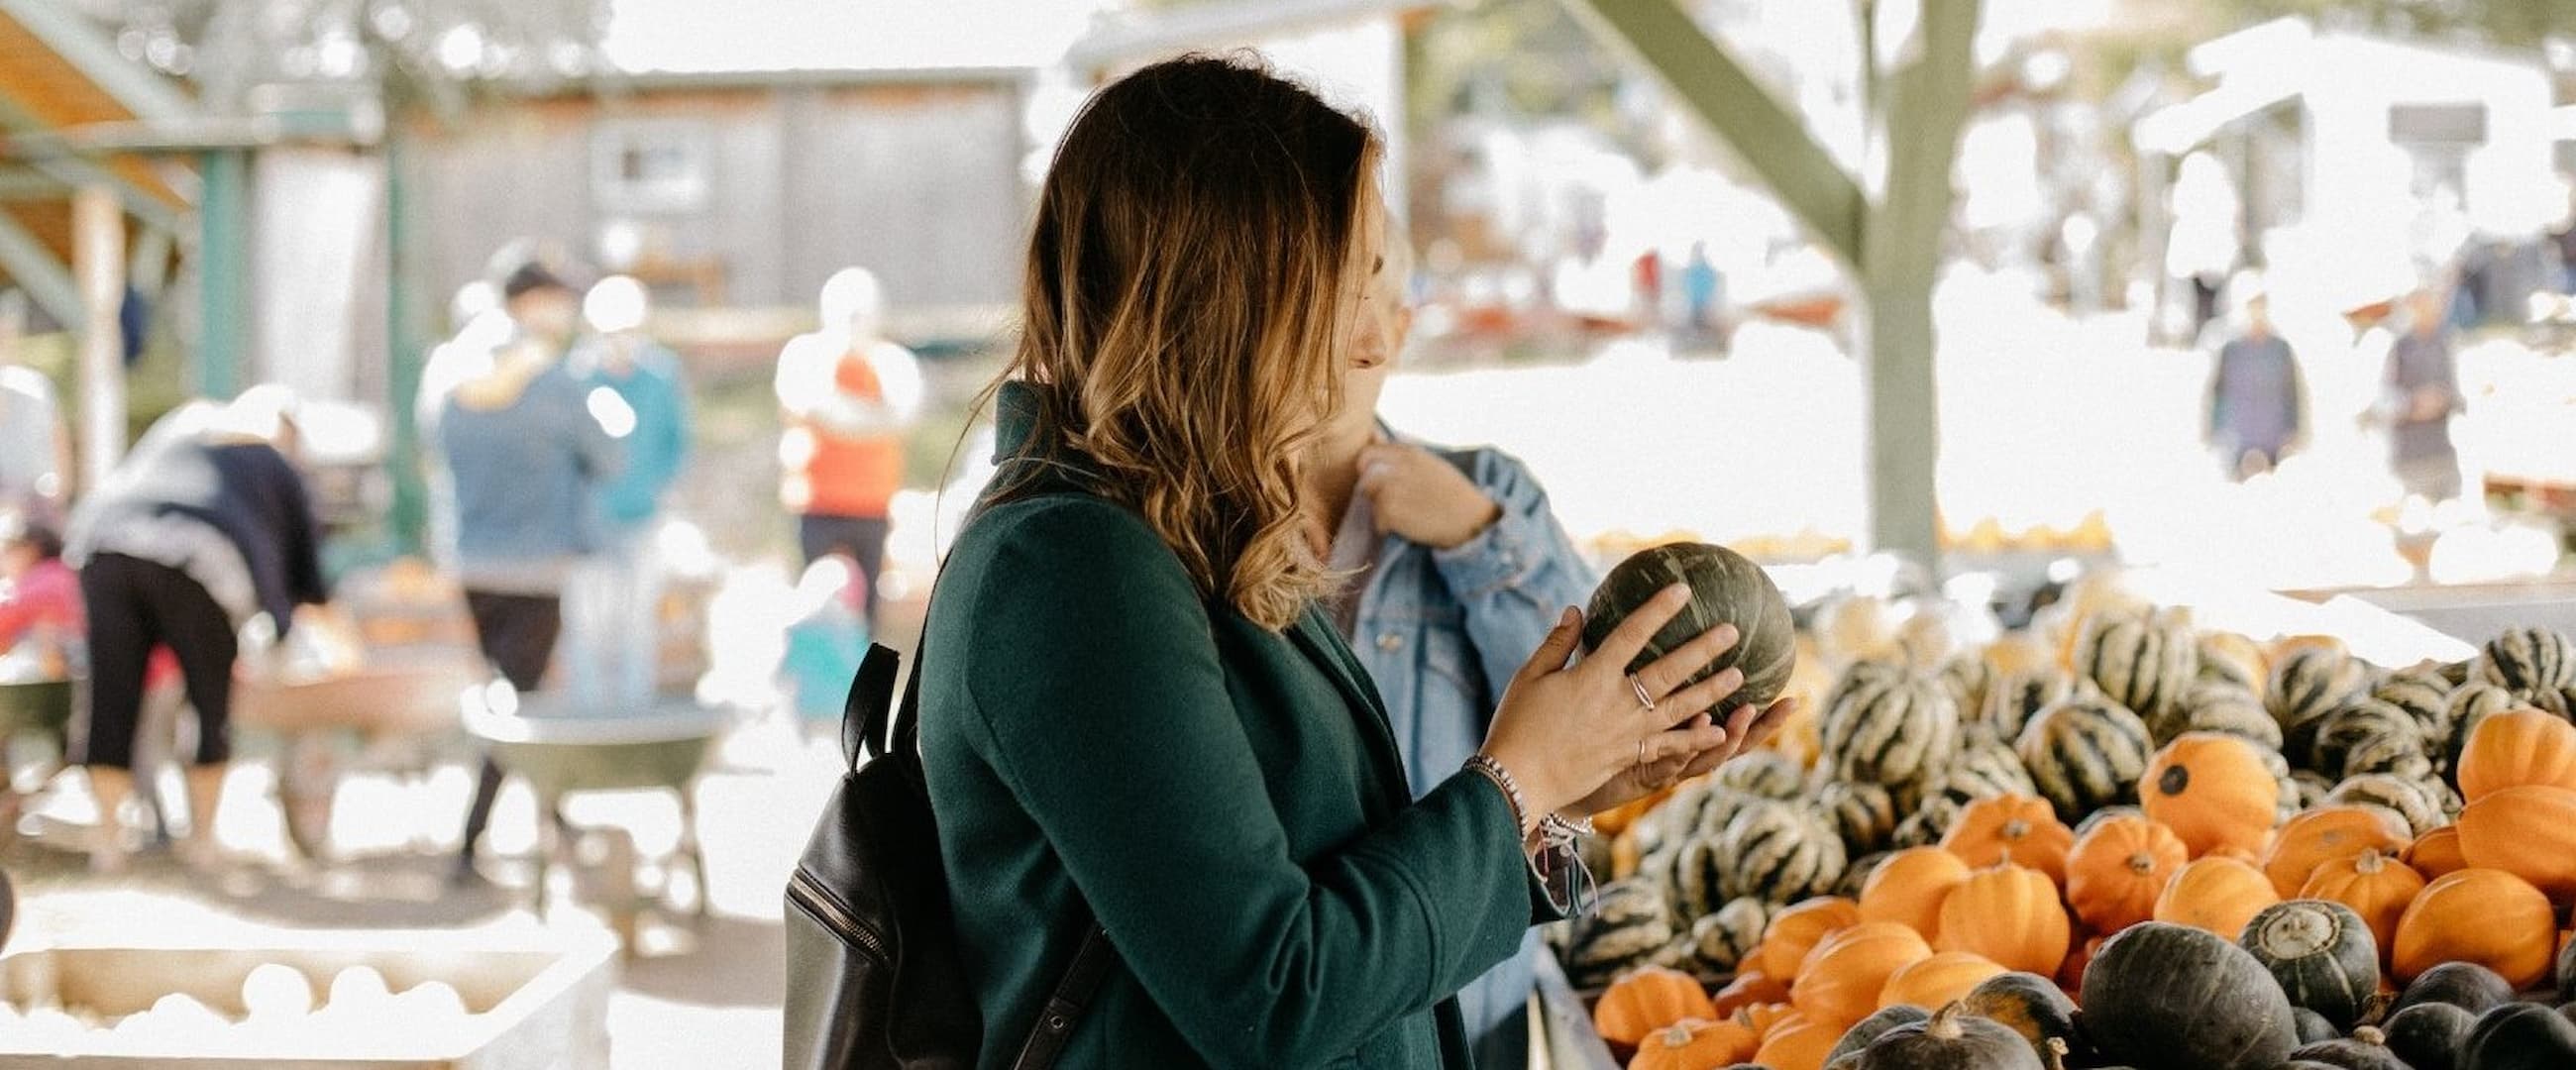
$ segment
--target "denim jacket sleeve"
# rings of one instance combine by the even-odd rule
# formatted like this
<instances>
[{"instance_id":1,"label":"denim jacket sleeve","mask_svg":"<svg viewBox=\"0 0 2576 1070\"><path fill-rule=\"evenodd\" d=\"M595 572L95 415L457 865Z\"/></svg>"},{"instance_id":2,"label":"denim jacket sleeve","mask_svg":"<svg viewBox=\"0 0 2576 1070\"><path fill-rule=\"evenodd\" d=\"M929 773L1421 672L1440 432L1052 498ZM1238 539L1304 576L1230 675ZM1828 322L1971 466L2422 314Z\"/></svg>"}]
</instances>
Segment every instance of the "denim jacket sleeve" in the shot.
<instances>
[{"instance_id":1,"label":"denim jacket sleeve","mask_svg":"<svg viewBox=\"0 0 2576 1070\"><path fill-rule=\"evenodd\" d=\"M1482 533L1460 546L1433 552L1433 561L1447 588L1463 610L1464 625L1491 695L1498 698L1568 605L1582 606L1598 580L1553 514L1546 494L1520 461L1494 449L1478 449L1451 456L1502 509L1499 518ZM1489 723L1493 710L1477 711Z\"/></svg>"}]
</instances>

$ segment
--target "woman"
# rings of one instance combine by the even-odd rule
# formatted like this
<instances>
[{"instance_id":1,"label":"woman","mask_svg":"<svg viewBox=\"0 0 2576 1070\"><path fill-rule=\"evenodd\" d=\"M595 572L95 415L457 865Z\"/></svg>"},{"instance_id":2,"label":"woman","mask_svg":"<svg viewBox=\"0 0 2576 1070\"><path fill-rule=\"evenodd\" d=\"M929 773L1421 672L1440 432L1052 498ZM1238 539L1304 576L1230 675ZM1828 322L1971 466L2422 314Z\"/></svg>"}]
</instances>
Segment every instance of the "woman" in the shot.
<instances>
[{"instance_id":1,"label":"woman","mask_svg":"<svg viewBox=\"0 0 2576 1070\"><path fill-rule=\"evenodd\" d=\"M130 791L137 732L154 647L164 644L175 653L199 728L194 758L185 775L191 820L184 856L200 866L215 859L215 810L230 750L228 712L241 631L283 636L296 620L299 607L322 604L329 598L319 561L320 527L303 480L289 459L297 449L291 399L280 388L260 386L221 409L201 403L176 411L140 441L114 474L76 510L65 556L77 564L86 617L91 697L73 758L86 767L101 812L92 854L94 869L117 870L123 859L118 810Z\"/></svg>"},{"instance_id":2,"label":"woman","mask_svg":"<svg viewBox=\"0 0 2576 1070\"><path fill-rule=\"evenodd\" d=\"M1477 759L1414 801L1376 693L1316 603L1336 582L1309 543L1321 512L1300 493L1302 467L1353 362L1380 253L1379 147L1367 127L1247 63L1194 56L1148 67L1097 94L1068 132L1042 190L1025 283L1022 340L999 399L1001 466L979 516L960 536L933 600L923 647L923 749L964 967L982 1009L984 1067L1007 1066L1095 918L1118 959L1068 1038L1061 1066L1471 1066L1454 992L1513 952L1534 920L1562 915L1566 851L1550 846L1547 817L1587 815L1724 760L1783 712L1740 710L1723 729L1703 715L1741 684L1732 671L1676 688L1733 642L1722 626L1626 677L1620 670L1684 600L1666 591L1571 670L1580 616L1569 609L1512 681Z\"/></svg>"}]
</instances>

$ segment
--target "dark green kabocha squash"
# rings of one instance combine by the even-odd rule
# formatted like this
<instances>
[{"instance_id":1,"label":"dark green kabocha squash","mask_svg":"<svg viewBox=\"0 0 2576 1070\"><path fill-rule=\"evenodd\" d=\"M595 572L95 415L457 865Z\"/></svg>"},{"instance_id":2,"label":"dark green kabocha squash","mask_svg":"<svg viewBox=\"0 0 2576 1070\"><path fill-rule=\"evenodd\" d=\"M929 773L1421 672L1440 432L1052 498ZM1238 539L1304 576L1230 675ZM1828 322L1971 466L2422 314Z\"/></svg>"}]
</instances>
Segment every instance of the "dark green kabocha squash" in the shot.
<instances>
[{"instance_id":1,"label":"dark green kabocha squash","mask_svg":"<svg viewBox=\"0 0 2576 1070\"><path fill-rule=\"evenodd\" d=\"M2078 1019L2084 1036L2105 1056L2149 1070L2274 1070L2298 1044L2290 1003L2263 964L2238 945L2196 928L2150 921L2124 930L2104 943L2084 974Z\"/></svg>"},{"instance_id":2,"label":"dark green kabocha squash","mask_svg":"<svg viewBox=\"0 0 2576 1070\"><path fill-rule=\"evenodd\" d=\"M2340 903L2315 899L2293 899L2266 907L2248 923L2239 941L2270 973L2294 1006L2316 1012L2339 1030L2347 1030L2360 1021L2376 995L2380 978L2379 955L2369 926L2356 912Z\"/></svg>"},{"instance_id":3,"label":"dark green kabocha squash","mask_svg":"<svg viewBox=\"0 0 2576 1070\"><path fill-rule=\"evenodd\" d=\"M1932 1015L1927 1021L1899 1025L1883 1034L1861 1052L1855 1070L2047 1070L2056 1063L2043 1061L2020 1036L2010 1029L1967 1012L1955 1001Z\"/></svg>"},{"instance_id":4,"label":"dark green kabocha squash","mask_svg":"<svg viewBox=\"0 0 2576 1070\"><path fill-rule=\"evenodd\" d=\"M2003 1025L2021 1035L2043 1059L2056 1041L2072 1046L2076 1043L2075 1004L2053 980L2031 973L2015 971L1997 975L1978 984L1961 1002L1969 1012Z\"/></svg>"},{"instance_id":5,"label":"dark green kabocha squash","mask_svg":"<svg viewBox=\"0 0 2576 1070\"><path fill-rule=\"evenodd\" d=\"M2565 1070L2576 1065L2576 1025L2552 1009L2538 1004L2510 1003L2496 1006L2481 1017L2462 1046L2457 1070Z\"/></svg>"},{"instance_id":6,"label":"dark green kabocha squash","mask_svg":"<svg viewBox=\"0 0 2576 1070\"><path fill-rule=\"evenodd\" d=\"M2576 940L2570 940L2560 951L2556 965L2557 997L2562 1004L2576 1003Z\"/></svg>"},{"instance_id":7,"label":"dark green kabocha squash","mask_svg":"<svg viewBox=\"0 0 2576 1070\"><path fill-rule=\"evenodd\" d=\"M2412 1070L2409 1066L2386 1046L2384 1034L2376 1027L2363 1026L2355 1029L2351 1038L2323 1041L2307 1044L2292 1053L2292 1059L2323 1063L2347 1070Z\"/></svg>"},{"instance_id":8,"label":"dark green kabocha squash","mask_svg":"<svg viewBox=\"0 0 2576 1070\"><path fill-rule=\"evenodd\" d=\"M2404 1008L2390 1016L2382 1026L2388 1048L2415 1070L2457 1070L2460 1050L2477 1023L2477 1016L2453 1004L2429 1001Z\"/></svg>"},{"instance_id":9,"label":"dark green kabocha squash","mask_svg":"<svg viewBox=\"0 0 2576 1070\"><path fill-rule=\"evenodd\" d=\"M1736 625L1740 636L1737 644L1691 678L1694 682L1732 667L1743 671L1743 685L1721 705L1720 715L1741 705L1767 706L1785 687L1796 657L1795 632L1788 605L1768 575L1756 563L1724 547L1695 543L1675 543L1639 551L1610 570L1587 607L1582 647L1594 650L1629 613L1676 581L1690 585L1691 601L1656 633L1627 668L1635 672L1722 622Z\"/></svg>"},{"instance_id":10,"label":"dark green kabocha squash","mask_svg":"<svg viewBox=\"0 0 2576 1070\"><path fill-rule=\"evenodd\" d=\"M2480 1015L2492 1008L2516 1000L2516 994L2511 984L2500 975L2484 966L2465 962L2447 962L2426 971L2407 987L2394 1004L2392 1010L2401 1010L2425 1002L2439 1002L2459 1007L2474 1015Z\"/></svg>"},{"instance_id":11,"label":"dark green kabocha squash","mask_svg":"<svg viewBox=\"0 0 2576 1070\"><path fill-rule=\"evenodd\" d=\"M2313 1010L2293 1006L2293 1017L2299 1042L2303 1045L2319 1041L2337 1039L2342 1035L2335 1025Z\"/></svg>"},{"instance_id":12,"label":"dark green kabocha squash","mask_svg":"<svg viewBox=\"0 0 2576 1070\"><path fill-rule=\"evenodd\" d=\"M1927 1021L1931 1016L1930 1012L1912 1005L1898 1004L1881 1009L1851 1027L1828 1053L1827 1063L1831 1064L1845 1056L1860 1052L1881 1036L1899 1026Z\"/></svg>"}]
</instances>

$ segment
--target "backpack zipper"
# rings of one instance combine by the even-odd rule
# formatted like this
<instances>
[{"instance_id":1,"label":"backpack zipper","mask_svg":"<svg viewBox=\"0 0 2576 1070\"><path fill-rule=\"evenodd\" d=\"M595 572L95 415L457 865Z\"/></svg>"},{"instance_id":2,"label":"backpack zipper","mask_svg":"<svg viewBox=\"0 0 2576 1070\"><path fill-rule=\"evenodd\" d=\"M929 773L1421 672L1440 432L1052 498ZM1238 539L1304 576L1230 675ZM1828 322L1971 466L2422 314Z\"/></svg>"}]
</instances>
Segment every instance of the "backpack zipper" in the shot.
<instances>
[{"instance_id":1,"label":"backpack zipper","mask_svg":"<svg viewBox=\"0 0 2576 1070\"><path fill-rule=\"evenodd\" d=\"M871 926L866 925L844 907L800 866L792 874L787 890L789 899L812 913L837 936L858 943L872 956L883 961L888 958L883 942Z\"/></svg>"}]
</instances>

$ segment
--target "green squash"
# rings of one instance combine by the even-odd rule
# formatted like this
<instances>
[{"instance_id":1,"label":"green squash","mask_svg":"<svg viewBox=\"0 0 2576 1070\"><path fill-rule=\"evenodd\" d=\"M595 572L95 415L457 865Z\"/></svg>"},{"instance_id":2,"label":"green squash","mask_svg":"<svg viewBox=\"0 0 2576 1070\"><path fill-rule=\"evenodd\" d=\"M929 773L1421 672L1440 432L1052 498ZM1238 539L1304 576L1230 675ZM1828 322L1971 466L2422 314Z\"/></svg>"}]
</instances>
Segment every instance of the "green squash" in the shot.
<instances>
[{"instance_id":1,"label":"green squash","mask_svg":"<svg viewBox=\"0 0 2576 1070\"><path fill-rule=\"evenodd\" d=\"M2576 1026L2552 1009L2537 1004L2509 1003L2497 1006L2481 1017L2462 1047L2458 1064L2459 1070L2565 1070L2576 1065Z\"/></svg>"},{"instance_id":2,"label":"green squash","mask_svg":"<svg viewBox=\"0 0 2576 1070\"><path fill-rule=\"evenodd\" d=\"M1928 1020L1896 1026L1878 1037L1862 1051L1856 1070L2048 1070L2056 1061L2044 1062L2014 1031L1967 1012L1956 1002L1933 1014Z\"/></svg>"},{"instance_id":3,"label":"green squash","mask_svg":"<svg viewBox=\"0 0 2576 1070\"><path fill-rule=\"evenodd\" d=\"M2364 1026L2355 1030L2351 1038L2330 1040L2306 1044L2292 1053L2292 1059L2321 1063L2347 1070L2412 1070L2409 1065L2386 1046L2384 1034L2376 1028Z\"/></svg>"},{"instance_id":4,"label":"green squash","mask_svg":"<svg viewBox=\"0 0 2576 1070\"><path fill-rule=\"evenodd\" d=\"M2003 1025L2021 1035L2036 1053L2044 1055L2058 1044L2075 1045L2076 1039L2075 1004L2052 979L2029 973L2016 971L1997 975L1980 983L1960 1002L1970 1012Z\"/></svg>"},{"instance_id":5,"label":"green squash","mask_svg":"<svg viewBox=\"0 0 2576 1070\"><path fill-rule=\"evenodd\" d=\"M1829 1052L1826 1060L1828 1064L1862 1051L1888 1032L1900 1026L1928 1021L1932 1013L1922 1008L1906 1004L1900 1004L1880 1009L1848 1029Z\"/></svg>"},{"instance_id":6,"label":"green squash","mask_svg":"<svg viewBox=\"0 0 2576 1070\"><path fill-rule=\"evenodd\" d=\"M2376 995L2380 976L2378 950L2366 922L2345 905L2322 900L2293 899L2266 907L2251 920L2240 937L2240 944L2271 973L2293 1006L2315 1011L2339 1030L2348 1030L2361 1020Z\"/></svg>"},{"instance_id":7,"label":"green squash","mask_svg":"<svg viewBox=\"0 0 2576 1070\"><path fill-rule=\"evenodd\" d=\"M2404 1009L2390 1016L2382 1026L2388 1048L2414 1070L2456 1070L2461 1049L2477 1022L2477 1016L2449 1003L2427 1001Z\"/></svg>"},{"instance_id":8,"label":"green squash","mask_svg":"<svg viewBox=\"0 0 2576 1070\"><path fill-rule=\"evenodd\" d=\"M2103 944L2083 977L2079 1023L2100 1054L2150 1070L2274 1070L2298 1044L2290 1003L2263 964L2238 945L2196 928L2150 921L2119 932Z\"/></svg>"},{"instance_id":9,"label":"green squash","mask_svg":"<svg viewBox=\"0 0 2576 1070\"><path fill-rule=\"evenodd\" d=\"M2482 1015L2492 1008L2515 1000L2516 994L2511 984L2495 971L2474 963L2447 962L2427 970L2406 988L2391 1009L2400 1011L2424 1002L2439 1002L2459 1007L2473 1015Z\"/></svg>"},{"instance_id":10,"label":"green squash","mask_svg":"<svg viewBox=\"0 0 2576 1070\"><path fill-rule=\"evenodd\" d=\"M1714 711L1721 717L1740 705L1768 705L1787 685L1796 657L1795 632L1788 605L1771 579L1754 562L1724 547L1697 543L1675 543L1639 551L1614 567L1595 592L1586 611L1582 645L1586 653L1597 648L1629 613L1674 582L1688 583L1694 595L1689 603L1656 633L1625 670L1634 673L1716 625L1732 623L1740 636L1733 648L1689 677L1692 683L1732 667L1743 671L1744 684ZM1675 710L1676 722L1694 711Z\"/></svg>"}]
</instances>

